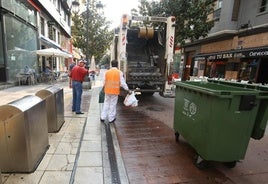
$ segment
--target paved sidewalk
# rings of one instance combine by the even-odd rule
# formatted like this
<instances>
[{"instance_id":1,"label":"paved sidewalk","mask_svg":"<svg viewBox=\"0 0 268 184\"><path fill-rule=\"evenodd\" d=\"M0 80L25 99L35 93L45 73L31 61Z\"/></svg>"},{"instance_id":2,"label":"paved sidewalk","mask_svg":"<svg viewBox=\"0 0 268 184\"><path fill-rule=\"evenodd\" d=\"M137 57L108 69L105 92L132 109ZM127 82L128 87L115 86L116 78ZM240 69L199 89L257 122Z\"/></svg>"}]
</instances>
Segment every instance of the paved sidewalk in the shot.
<instances>
[{"instance_id":1,"label":"paved sidewalk","mask_svg":"<svg viewBox=\"0 0 268 184\"><path fill-rule=\"evenodd\" d=\"M96 184L111 183L112 178L107 150L107 146L105 130L105 124L99 122L100 105L98 102L98 96L101 84L101 82L96 80L91 90L84 90L82 98L82 111L87 113L81 115L77 115L71 112L71 106L72 92L67 82L54 84L64 89L65 122L58 133L48 133L49 141L50 146L35 172L23 174L19 173L11 174L1 174L3 184L64 184L68 183L87 184L93 183ZM3 105L27 95L33 95L38 91L52 85L36 85L32 86L18 86L2 90L0 90L0 97L1 95L0 105ZM128 183L121 157L113 125L111 129L113 136L119 170L121 174L121 183Z\"/></svg>"}]
</instances>

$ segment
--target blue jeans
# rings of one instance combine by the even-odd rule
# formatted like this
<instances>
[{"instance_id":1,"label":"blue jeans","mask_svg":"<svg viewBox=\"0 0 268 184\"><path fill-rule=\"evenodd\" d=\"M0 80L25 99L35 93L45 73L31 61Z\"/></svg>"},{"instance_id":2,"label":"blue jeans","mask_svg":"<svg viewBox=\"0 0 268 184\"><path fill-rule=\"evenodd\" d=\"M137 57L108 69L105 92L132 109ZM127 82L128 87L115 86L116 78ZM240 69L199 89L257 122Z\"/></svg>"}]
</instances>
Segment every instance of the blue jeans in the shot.
<instances>
[{"instance_id":1,"label":"blue jeans","mask_svg":"<svg viewBox=\"0 0 268 184\"><path fill-rule=\"evenodd\" d=\"M78 113L79 112L81 112L81 104L82 88L82 83L77 81L72 81L72 86L73 98L72 111L74 111Z\"/></svg>"}]
</instances>

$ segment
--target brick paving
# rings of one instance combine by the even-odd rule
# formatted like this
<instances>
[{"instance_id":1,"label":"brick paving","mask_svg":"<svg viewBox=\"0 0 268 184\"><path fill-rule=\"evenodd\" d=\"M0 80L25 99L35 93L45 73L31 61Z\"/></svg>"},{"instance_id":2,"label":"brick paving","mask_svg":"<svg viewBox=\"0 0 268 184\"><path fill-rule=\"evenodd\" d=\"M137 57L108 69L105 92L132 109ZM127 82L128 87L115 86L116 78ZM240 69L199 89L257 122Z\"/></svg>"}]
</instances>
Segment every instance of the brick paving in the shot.
<instances>
[{"instance_id":1,"label":"brick paving","mask_svg":"<svg viewBox=\"0 0 268 184\"><path fill-rule=\"evenodd\" d=\"M157 184L180 183L203 184L207 184L222 183L227 184L232 183L237 184L242 183L244 184L267 183L268 179L268 154L267 150L268 142L268 138L267 134L262 140L251 140L247 151L246 158L237 164L233 169L227 168L221 163L214 163L212 168L201 170L194 165L195 150L192 148L181 136L179 142L175 141L174 131L162 122L152 118L141 112L137 112L132 109L118 105L118 116L115 125L117 136L128 177L131 184Z\"/></svg>"}]
</instances>

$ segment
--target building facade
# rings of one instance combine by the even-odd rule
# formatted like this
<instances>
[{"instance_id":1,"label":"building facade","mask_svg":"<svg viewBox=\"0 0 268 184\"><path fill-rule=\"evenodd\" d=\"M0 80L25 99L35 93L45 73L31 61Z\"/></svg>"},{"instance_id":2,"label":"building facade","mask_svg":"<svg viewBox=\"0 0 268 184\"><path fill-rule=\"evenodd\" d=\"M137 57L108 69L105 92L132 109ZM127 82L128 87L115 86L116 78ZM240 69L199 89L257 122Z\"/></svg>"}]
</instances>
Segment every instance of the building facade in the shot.
<instances>
[{"instance_id":1,"label":"building facade","mask_svg":"<svg viewBox=\"0 0 268 184\"><path fill-rule=\"evenodd\" d=\"M71 14L70 10L71 6L71 0L0 0L0 48L0 82L18 83L17 74L23 71L27 65L34 73L37 78L43 71L45 66L49 66L56 72L64 71L70 62L71 58L56 57L50 56L40 56L35 53L36 50L48 48L56 48L67 53L72 53L71 41Z\"/></svg>"},{"instance_id":2,"label":"building facade","mask_svg":"<svg viewBox=\"0 0 268 184\"><path fill-rule=\"evenodd\" d=\"M39 11L37 18L39 24L38 31L40 45L40 49L52 48L59 49L64 52L68 53L72 53L71 32L71 8L72 0L38 0L38 4L42 9L44 11ZM71 62L71 58L44 56L39 55L38 60L38 70L41 71L47 66L49 66L51 70L58 73L62 72L67 71L67 68Z\"/></svg>"},{"instance_id":3,"label":"building facade","mask_svg":"<svg viewBox=\"0 0 268 184\"><path fill-rule=\"evenodd\" d=\"M230 0L228 1L218 0L214 2L215 10L210 18L214 20L214 26L207 37L199 40L193 43L187 43L184 49L184 55L185 59L183 73L183 80L188 80L192 76L203 76L215 78L224 78L228 80L244 80L259 83L268 83L268 1L264 0L258 0L254 1L248 0Z\"/></svg>"}]
</instances>

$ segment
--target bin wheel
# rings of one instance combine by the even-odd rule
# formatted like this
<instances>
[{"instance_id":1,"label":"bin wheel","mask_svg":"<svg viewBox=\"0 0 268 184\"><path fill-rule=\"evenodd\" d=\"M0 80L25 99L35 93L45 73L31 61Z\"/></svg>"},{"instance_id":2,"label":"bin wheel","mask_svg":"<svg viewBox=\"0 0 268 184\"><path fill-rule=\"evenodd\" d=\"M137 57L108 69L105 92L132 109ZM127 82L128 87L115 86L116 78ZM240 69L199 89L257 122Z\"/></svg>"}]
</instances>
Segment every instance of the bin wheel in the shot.
<instances>
[{"instance_id":1,"label":"bin wheel","mask_svg":"<svg viewBox=\"0 0 268 184\"><path fill-rule=\"evenodd\" d=\"M225 162L224 165L229 168L234 168L235 167L237 162L235 161L231 161L233 162Z\"/></svg>"},{"instance_id":2,"label":"bin wheel","mask_svg":"<svg viewBox=\"0 0 268 184\"><path fill-rule=\"evenodd\" d=\"M210 168L213 166L208 162L210 161L205 160L198 155L197 155L195 159L196 159L195 162L195 164L198 169L205 169Z\"/></svg>"},{"instance_id":3,"label":"bin wheel","mask_svg":"<svg viewBox=\"0 0 268 184\"><path fill-rule=\"evenodd\" d=\"M175 132L175 138L176 142L180 142L179 141L180 134L177 132Z\"/></svg>"}]
</instances>

